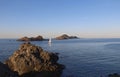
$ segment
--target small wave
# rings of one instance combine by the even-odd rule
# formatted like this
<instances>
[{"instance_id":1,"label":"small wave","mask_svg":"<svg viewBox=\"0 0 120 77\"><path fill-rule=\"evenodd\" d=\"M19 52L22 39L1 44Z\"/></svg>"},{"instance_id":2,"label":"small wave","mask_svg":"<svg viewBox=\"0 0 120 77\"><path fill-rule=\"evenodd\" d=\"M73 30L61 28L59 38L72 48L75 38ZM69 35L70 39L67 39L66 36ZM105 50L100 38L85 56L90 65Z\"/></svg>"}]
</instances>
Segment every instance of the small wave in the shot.
<instances>
[{"instance_id":1,"label":"small wave","mask_svg":"<svg viewBox=\"0 0 120 77\"><path fill-rule=\"evenodd\" d=\"M111 49L120 50L120 44L108 44L104 46L108 48Z\"/></svg>"}]
</instances>

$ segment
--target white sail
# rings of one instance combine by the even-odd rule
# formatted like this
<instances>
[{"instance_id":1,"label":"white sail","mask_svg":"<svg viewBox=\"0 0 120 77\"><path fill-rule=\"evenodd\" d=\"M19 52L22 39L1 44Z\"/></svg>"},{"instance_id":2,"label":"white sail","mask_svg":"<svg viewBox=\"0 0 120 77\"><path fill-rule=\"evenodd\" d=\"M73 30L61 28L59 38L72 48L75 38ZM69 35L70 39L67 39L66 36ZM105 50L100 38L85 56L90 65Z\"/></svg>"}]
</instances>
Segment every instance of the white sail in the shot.
<instances>
[{"instance_id":1,"label":"white sail","mask_svg":"<svg viewBox=\"0 0 120 77\"><path fill-rule=\"evenodd\" d=\"M48 42L51 43L52 42L51 39L51 37Z\"/></svg>"},{"instance_id":2,"label":"white sail","mask_svg":"<svg viewBox=\"0 0 120 77\"><path fill-rule=\"evenodd\" d=\"M48 42L48 44L51 48L51 41L52 43L51 39L51 37Z\"/></svg>"}]
</instances>

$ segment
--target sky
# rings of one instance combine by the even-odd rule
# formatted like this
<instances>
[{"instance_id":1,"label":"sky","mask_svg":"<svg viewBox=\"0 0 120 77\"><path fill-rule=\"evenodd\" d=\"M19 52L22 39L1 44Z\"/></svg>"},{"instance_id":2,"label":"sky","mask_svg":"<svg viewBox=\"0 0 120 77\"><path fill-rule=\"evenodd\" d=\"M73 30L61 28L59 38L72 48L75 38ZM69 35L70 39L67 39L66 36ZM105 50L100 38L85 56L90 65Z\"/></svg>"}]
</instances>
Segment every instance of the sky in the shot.
<instances>
[{"instance_id":1,"label":"sky","mask_svg":"<svg viewBox=\"0 0 120 77\"><path fill-rule=\"evenodd\" d=\"M40 35L47 38L48 37L55 37L63 34L74 35L84 38L120 38L120 0L0 0L0 38L19 38L25 36L32 37Z\"/></svg>"}]
</instances>

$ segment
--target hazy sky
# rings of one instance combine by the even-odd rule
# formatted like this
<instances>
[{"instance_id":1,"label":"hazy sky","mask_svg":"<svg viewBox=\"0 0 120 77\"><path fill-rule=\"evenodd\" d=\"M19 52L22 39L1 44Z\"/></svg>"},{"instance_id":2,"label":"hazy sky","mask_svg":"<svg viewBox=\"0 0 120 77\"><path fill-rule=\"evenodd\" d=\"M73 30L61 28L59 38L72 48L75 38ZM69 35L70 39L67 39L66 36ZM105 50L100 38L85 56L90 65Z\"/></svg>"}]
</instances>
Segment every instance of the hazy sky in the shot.
<instances>
[{"instance_id":1,"label":"hazy sky","mask_svg":"<svg viewBox=\"0 0 120 77\"><path fill-rule=\"evenodd\" d=\"M120 38L120 0L0 0L0 38L18 38L24 36L30 36L28 37L34 36L41 35L45 37L54 37L65 33L71 35L76 35L80 37L91 38L103 38L103 37L107 38L112 37L116 38Z\"/></svg>"}]
</instances>

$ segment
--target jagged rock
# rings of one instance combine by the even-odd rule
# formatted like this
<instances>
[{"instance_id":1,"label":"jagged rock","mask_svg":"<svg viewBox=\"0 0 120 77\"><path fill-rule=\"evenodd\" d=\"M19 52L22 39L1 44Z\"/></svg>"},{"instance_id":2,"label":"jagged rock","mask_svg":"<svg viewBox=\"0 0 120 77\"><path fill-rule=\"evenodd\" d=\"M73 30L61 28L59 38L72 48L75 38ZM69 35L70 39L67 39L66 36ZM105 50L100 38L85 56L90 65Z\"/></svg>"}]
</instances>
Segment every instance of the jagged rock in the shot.
<instances>
[{"instance_id":1,"label":"jagged rock","mask_svg":"<svg viewBox=\"0 0 120 77\"><path fill-rule=\"evenodd\" d=\"M79 38L77 36L69 36L70 40L71 39Z\"/></svg>"},{"instance_id":2,"label":"jagged rock","mask_svg":"<svg viewBox=\"0 0 120 77\"><path fill-rule=\"evenodd\" d=\"M57 62L59 58L57 57L59 56L54 53L51 53L43 50L41 47L33 45L34 44L27 43L23 43L25 44L22 44L18 50L14 52L12 56L4 63L7 64L11 70L18 72L19 75L25 77L30 77L32 73L32 76L37 77L38 75L42 75L42 76L46 77L48 76L44 76L44 73L46 74L47 72L47 74L50 73L50 74L54 72L54 74L59 73L63 70L64 66L60 64L57 63ZM45 72L43 73L41 72Z\"/></svg>"},{"instance_id":3,"label":"jagged rock","mask_svg":"<svg viewBox=\"0 0 120 77\"><path fill-rule=\"evenodd\" d=\"M120 77L120 75L116 73L112 74L109 74L108 77Z\"/></svg>"},{"instance_id":4,"label":"jagged rock","mask_svg":"<svg viewBox=\"0 0 120 77\"><path fill-rule=\"evenodd\" d=\"M23 37L17 40L18 41L43 41L44 40L42 36L33 37L29 38L25 36L26 37Z\"/></svg>"},{"instance_id":5,"label":"jagged rock","mask_svg":"<svg viewBox=\"0 0 120 77\"><path fill-rule=\"evenodd\" d=\"M74 39L79 37L75 36L68 36L67 34L63 34L63 35L56 37L55 39L59 40L68 39Z\"/></svg>"},{"instance_id":6,"label":"jagged rock","mask_svg":"<svg viewBox=\"0 0 120 77\"><path fill-rule=\"evenodd\" d=\"M0 77L18 77L17 73L16 73L12 71L4 64L0 62Z\"/></svg>"},{"instance_id":7,"label":"jagged rock","mask_svg":"<svg viewBox=\"0 0 120 77\"><path fill-rule=\"evenodd\" d=\"M23 37L17 40L18 41L29 41L30 39L29 38L25 36L26 37Z\"/></svg>"}]
</instances>

